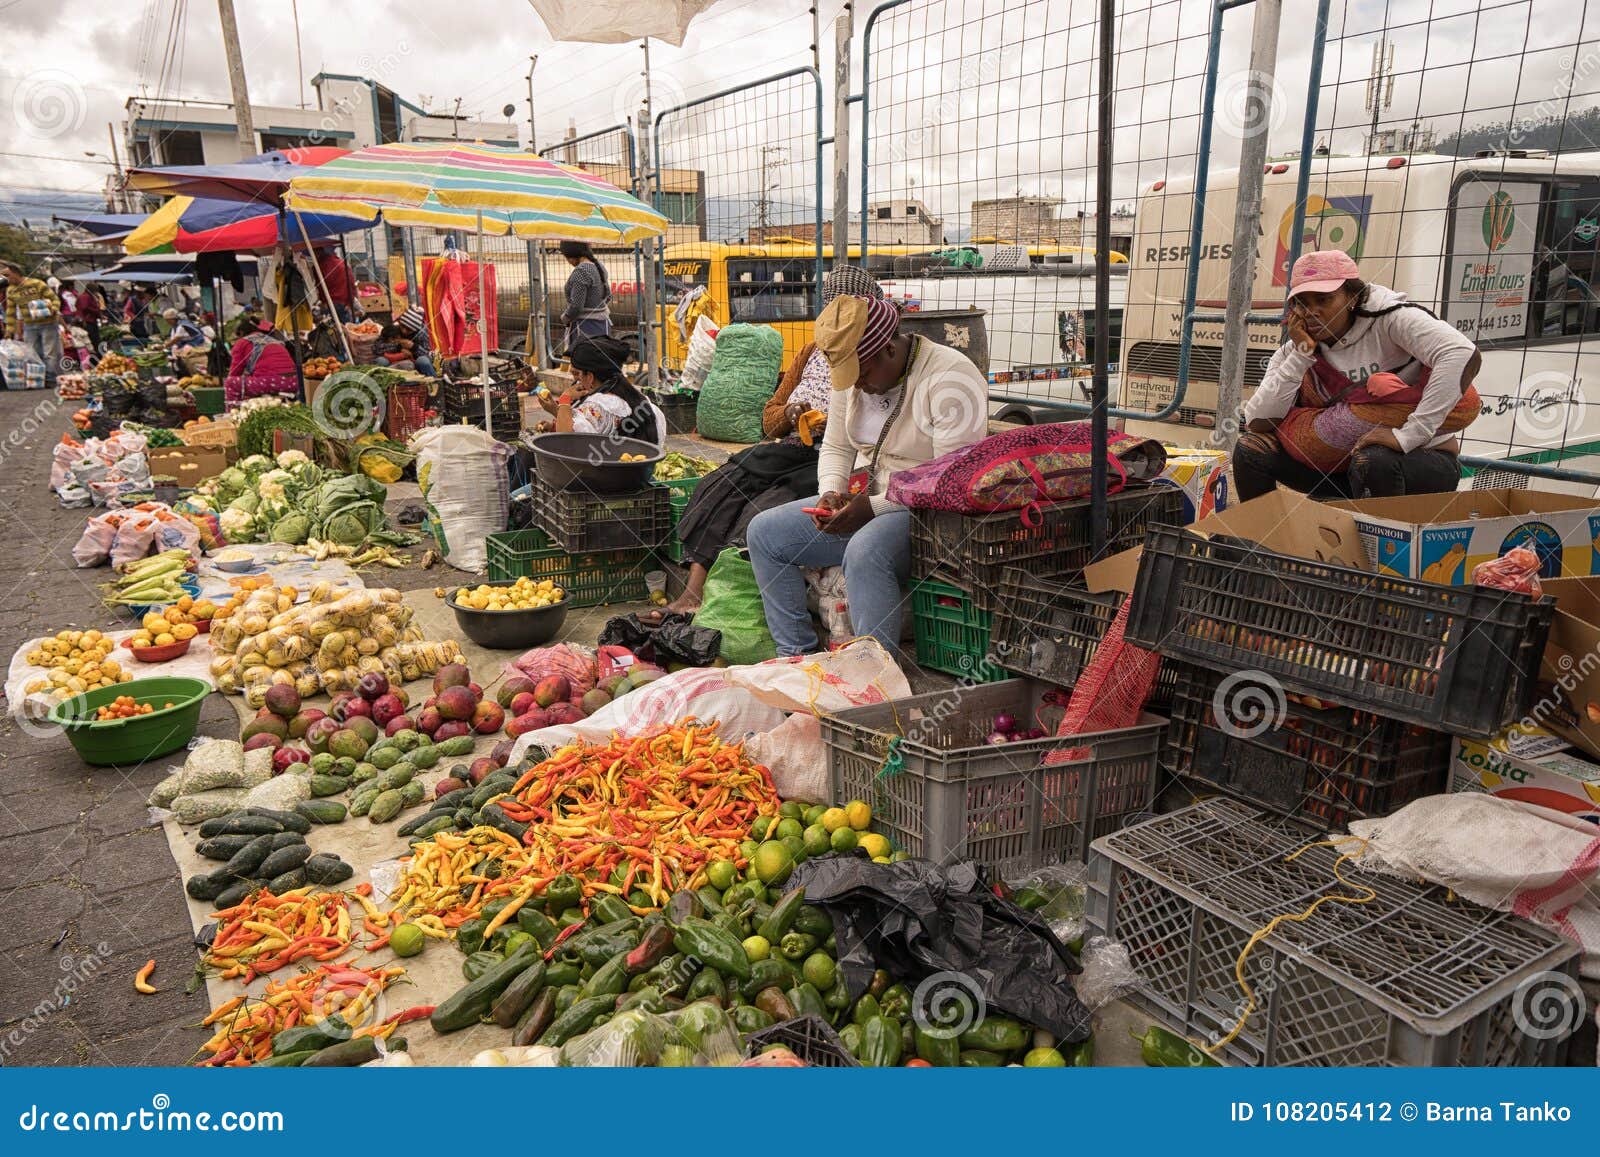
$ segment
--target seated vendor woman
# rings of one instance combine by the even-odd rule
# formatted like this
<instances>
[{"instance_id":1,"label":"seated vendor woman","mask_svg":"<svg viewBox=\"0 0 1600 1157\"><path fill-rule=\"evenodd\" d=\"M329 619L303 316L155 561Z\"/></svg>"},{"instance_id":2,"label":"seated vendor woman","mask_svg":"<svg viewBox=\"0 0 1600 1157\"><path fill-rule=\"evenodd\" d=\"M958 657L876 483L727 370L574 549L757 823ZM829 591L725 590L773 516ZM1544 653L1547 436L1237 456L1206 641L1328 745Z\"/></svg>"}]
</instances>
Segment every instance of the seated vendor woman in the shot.
<instances>
[{"instance_id":1,"label":"seated vendor woman","mask_svg":"<svg viewBox=\"0 0 1600 1157\"><path fill-rule=\"evenodd\" d=\"M1423 307L1390 288L1363 282L1354 259L1337 250L1304 254L1291 271L1287 323L1291 340L1272 355L1261 383L1244 406L1245 427L1231 456L1235 490L1242 501L1259 496L1281 485L1319 497L1380 497L1455 491L1461 475L1459 433L1478 416L1480 403L1472 382L1481 361L1473 342Z\"/></svg>"},{"instance_id":2,"label":"seated vendor woman","mask_svg":"<svg viewBox=\"0 0 1600 1157\"><path fill-rule=\"evenodd\" d=\"M636 352L629 343L607 336L580 339L568 352L573 384L559 396L540 394L541 405L554 416L551 423L539 423L541 429L552 429L556 432L625 437L647 442L660 449L664 444L667 425L663 413L636 388L623 373L623 366Z\"/></svg>"},{"instance_id":3,"label":"seated vendor woman","mask_svg":"<svg viewBox=\"0 0 1600 1157\"><path fill-rule=\"evenodd\" d=\"M709 569L723 547L744 545L749 523L758 513L818 492L817 454L832 393L828 358L815 343L808 343L797 355L764 409L761 423L767 440L737 453L698 484L681 516L677 529L688 571L684 591L665 610L693 614L700 606ZM845 295L881 300L884 293L874 278L861 267L842 265L824 276L823 305ZM651 612L647 621L659 620L659 612Z\"/></svg>"},{"instance_id":4,"label":"seated vendor woman","mask_svg":"<svg viewBox=\"0 0 1600 1157\"><path fill-rule=\"evenodd\" d=\"M898 330L899 312L888 302L845 295L828 304L815 323L815 342L828 359L834 399L817 465L819 495L759 513L748 526L748 550L762 595L767 623L782 657L815 652L819 642L807 609L802 568L842 566L853 630L873 637L892 654L899 646L905 601L902 589L910 574L910 511L886 498L889 476L981 440L987 432L987 383L970 360L956 350Z\"/></svg>"}]
</instances>

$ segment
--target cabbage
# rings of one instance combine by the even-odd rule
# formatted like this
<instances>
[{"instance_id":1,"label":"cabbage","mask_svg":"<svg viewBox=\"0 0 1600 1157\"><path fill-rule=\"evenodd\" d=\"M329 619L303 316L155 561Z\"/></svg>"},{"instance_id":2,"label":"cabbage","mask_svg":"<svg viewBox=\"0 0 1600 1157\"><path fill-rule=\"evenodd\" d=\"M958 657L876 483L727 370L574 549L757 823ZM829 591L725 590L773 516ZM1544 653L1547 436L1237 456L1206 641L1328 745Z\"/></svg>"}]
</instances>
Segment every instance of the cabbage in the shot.
<instances>
[{"instance_id":1,"label":"cabbage","mask_svg":"<svg viewBox=\"0 0 1600 1157\"><path fill-rule=\"evenodd\" d=\"M260 503L260 497L255 491L247 490L232 501L229 505L229 510L237 510L252 515L257 511Z\"/></svg>"},{"instance_id":2,"label":"cabbage","mask_svg":"<svg viewBox=\"0 0 1600 1157\"><path fill-rule=\"evenodd\" d=\"M311 523L309 517L302 512L293 512L283 516L273 524L270 537L274 542L292 545L298 545L304 543L311 533Z\"/></svg>"},{"instance_id":3,"label":"cabbage","mask_svg":"<svg viewBox=\"0 0 1600 1157\"><path fill-rule=\"evenodd\" d=\"M339 511L325 521L322 530L322 537L339 544L353 547L362 544L373 530L381 528L383 521L383 510L374 503L353 503Z\"/></svg>"},{"instance_id":4,"label":"cabbage","mask_svg":"<svg viewBox=\"0 0 1600 1157\"><path fill-rule=\"evenodd\" d=\"M244 471L236 466L225 469L218 477L218 482L222 490L230 492L239 492L245 490L249 484L249 480Z\"/></svg>"}]
</instances>

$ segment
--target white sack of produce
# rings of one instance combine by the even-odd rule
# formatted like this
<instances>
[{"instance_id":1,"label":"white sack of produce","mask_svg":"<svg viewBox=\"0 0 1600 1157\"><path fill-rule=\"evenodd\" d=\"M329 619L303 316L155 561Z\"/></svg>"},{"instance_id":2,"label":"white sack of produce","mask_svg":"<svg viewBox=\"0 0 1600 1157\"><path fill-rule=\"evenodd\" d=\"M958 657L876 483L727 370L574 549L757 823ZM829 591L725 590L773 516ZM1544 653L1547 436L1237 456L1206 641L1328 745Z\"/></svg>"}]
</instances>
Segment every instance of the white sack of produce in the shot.
<instances>
[{"instance_id":1,"label":"white sack of produce","mask_svg":"<svg viewBox=\"0 0 1600 1157\"><path fill-rule=\"evenodd\" d=\"M669 674L616 700L578 723L545 728L520 736L510 758L513 763L533 745L553 749L580 738L602 743L614 732L627 738L672 724L688 716L720 723L720 734L730 744L778 727L786 718L782 711L762 703L746 689L730 686L726 677L734 669L689 668Z\"/></svg>"},{"instance_id":2,"label":"white sack of produce","mask_svg":"<svg viewBox=\"0 0 1600 1157\"><path fill-rule=\"evenodd\" d=\"M827 803L833 798L825 744L821 738L819 718L798 711L773 730L753 736L744 744L748 756L769 768L776 791L782 799L811 803Z\"/></svg>"},{"instance_id":3,"label":"white sack of produce","mask_svg":"<svg viewBox=\"0 0 1600 1157\"><path fill-rule=\"evenodd\" d=\"M789 712L831 713L911 696L911 687L897 664L876 640L865 636L835 651L769 660L763 663L731 667L722 671L731 686L746 689L762 702Z\"/></svg>"},{"instance_id":4,"label":"white sack of produce","mask_svg":"<svg viewBox=\"0 0 1600 1157\"><path fill-rule=\"evenodd\" d=\"M484 431L471 426L453 425L423 429L413 437L409 447L417 453L418 478L429 516L428 525L446 562L460 570L482 571L487 562L486 536L504 529L508 521L509 481L506 466L511 450Z\"/></svg>"},{"instance_id":5,"label":"white sack of produce","mask_svg":"<svg viewBox=\"0 0 1600 1157\"><path fill-rule=\"evenodd\" d=\"M162 781L152 791L147 802L154 807L169 807L178 797L221 788L252 788L271 779L270 754L254 752L250 755L269 754L267 759L246 759L246 753L239 742L231 740L207 740L190 751L182 767Z\"/></svg>"},{"instance_id":6,"label":"white sack of produce","mask_svg":"<svg viewBox=\"0 0 1600 1157\"><path fill-rule=\"evenodd\" d=\"M1464 898L1499 911L1511 911L1556 929L1585 948L1579 969L1585 977L1600 979L1600 836L1593 825L1560 812L1484 794L1468 792L1429 796L1415 801L1389 817L1351 821L1350 832L1369 841L1358 857L1359 865L1409 879L1419 877L1450 888Z\"/></svg>"}]
</instances>

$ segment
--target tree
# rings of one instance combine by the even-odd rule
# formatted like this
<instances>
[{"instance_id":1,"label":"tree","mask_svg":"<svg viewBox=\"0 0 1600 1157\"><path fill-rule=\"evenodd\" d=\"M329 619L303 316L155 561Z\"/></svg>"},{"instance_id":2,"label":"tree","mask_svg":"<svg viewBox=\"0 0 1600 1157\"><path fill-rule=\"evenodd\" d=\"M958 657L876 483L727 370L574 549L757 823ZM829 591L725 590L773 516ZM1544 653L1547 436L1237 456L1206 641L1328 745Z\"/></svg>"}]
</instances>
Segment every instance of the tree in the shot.
<instances>
[{"instance_id":1,"label":"tree","mask_svg":"<svg viewBox=\"0 0 1600 1157\"><path fill-rule=\"evenodd\" d=\"M27 271L30 267L29 249L33 247L33 239L27 231L13 226L0 224L0 261L14 263Z\"/></svg>"},{"instance_id":2,"label":"tree","mask_svg":"<svg viewBox=\"0 0 1600 1157\"><path fill-rule=\"evenodd\" d=\"M1590 108L1560 116L1529 118L1510 123L1494 122L1463 128L1440 139L1435 151L1441 155L1471 156L1482 149L1543 149L1552 153L1593 150L1600 139L1600 108Z\"/></svg>"}]
</instances>

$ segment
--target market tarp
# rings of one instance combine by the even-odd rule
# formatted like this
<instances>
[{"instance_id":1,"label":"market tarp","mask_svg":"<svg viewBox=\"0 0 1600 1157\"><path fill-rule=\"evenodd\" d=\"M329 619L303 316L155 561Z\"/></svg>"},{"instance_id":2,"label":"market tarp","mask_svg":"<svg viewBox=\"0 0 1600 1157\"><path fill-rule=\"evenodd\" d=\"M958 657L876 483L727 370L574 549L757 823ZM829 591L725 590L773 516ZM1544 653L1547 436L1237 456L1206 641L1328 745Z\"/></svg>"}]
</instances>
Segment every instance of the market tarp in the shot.
<instances>
[{"instance_id":1,"label":"market tarp","mask_svg":"<svg viewBox=\"0 0 1600 1157\"><path fill-rule=\"evenodd\" d=\"M675 47L681 46L691 21L713 4L716 0L529 0L556 41L617 44L647 38L659 39Z\"/></svg>"},{"instance_id":2,"label":"market tarp","mask_svg":"<svg viewBox=\"0 0 1600 1157\"><path fill-rule=\"evenodd\" d=\"M128 188L158 195L197 197L233 201L256 202L277 208L292 179L345 154L344 149L316 147L311 148L271 151L236 163L209 165L135 168L128 171Z\"/></svg>"},{"instance_id":3,"label":"market tarp","mask_svg":"<svg viewBox=\"0 0 1600 1157\"><path fill-rule=\"evenodd\" d=\"M939 1027L956 1017L970 1025L985 1014L1003 1014L1043 1027L1065 1042L1080 1043L1092 1034L1090 1011L1076 996L1071 979L1081 970L1077 960L1039 917L993 895L979 866L964 860L944 865L916 858L889 865L874 864L862 855L836 855L802 862L788 884L804 888L807 902L823 907L834 920L839 962L852 998L864 991L880 966L914 987L914 1014Z\"/></svg>"}]
</instances>

